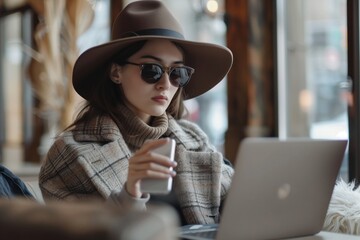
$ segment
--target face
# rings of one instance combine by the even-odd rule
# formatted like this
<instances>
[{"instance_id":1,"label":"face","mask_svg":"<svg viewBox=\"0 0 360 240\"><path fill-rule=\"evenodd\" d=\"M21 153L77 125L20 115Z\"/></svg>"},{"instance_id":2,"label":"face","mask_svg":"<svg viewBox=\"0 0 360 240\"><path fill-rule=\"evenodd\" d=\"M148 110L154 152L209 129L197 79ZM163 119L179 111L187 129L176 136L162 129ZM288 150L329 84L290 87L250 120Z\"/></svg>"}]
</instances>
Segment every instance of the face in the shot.
<instances>
[{"instance_id":1,"label":"face","mask_svg":"<svg viewBox=\"0 0 360 240\"><path fill-rule=\"evenodd\" d=\"M171 84L168 73L164 73L158 82L151 84L144 81L141 77L141 70L139 66L131 64L126 64L122 66L117 65L116 74L119 85L122 89L126 99L128 107L134 111L136 115L140 117L144 121L148 123L150 120L151 116L161 116L166 110L178 89L179 88ZM179 48L168 40L151 40L146 42L142 49L130 57L127 61L135 64L154 63L161 65L165 69L169 67L182 66L183 64L183 54ZM112 72L112 78L114 75Z\"/></svg>"}]
</instances>

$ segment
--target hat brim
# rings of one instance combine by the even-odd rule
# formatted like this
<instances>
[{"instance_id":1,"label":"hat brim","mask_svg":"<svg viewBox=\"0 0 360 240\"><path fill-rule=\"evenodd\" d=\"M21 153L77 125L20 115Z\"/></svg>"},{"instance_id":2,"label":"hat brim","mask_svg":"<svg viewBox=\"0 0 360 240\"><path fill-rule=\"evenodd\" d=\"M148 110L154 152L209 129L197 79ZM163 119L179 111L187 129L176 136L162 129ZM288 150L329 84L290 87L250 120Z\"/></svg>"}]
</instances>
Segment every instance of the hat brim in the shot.
<instances>
[{"instance_id":1,"label":"hat brim","mask_svg":"<svg viewBox=\"0 0 360 240\"><path fill-rule=\"evenodd\" d=\"M167 39L182 47L184 51L186 65L196 70L188 84L184 87L185 95L185 99L190 99L198 96L208 91L220 82L227 74L231 67L233 59L232 53L228 48L218 45L210 43L197 42L168 37L148 36L137 36L124 39L116 40L90 48L81 54L74 65L73 76L73 84L74 88L79 95L86 99L90 99L91 87L97 81L104 80L98 76L105 71L107 65L112 57L123 48L133 43L144 40L159 39Z\"/></svg>"}]
</instances>

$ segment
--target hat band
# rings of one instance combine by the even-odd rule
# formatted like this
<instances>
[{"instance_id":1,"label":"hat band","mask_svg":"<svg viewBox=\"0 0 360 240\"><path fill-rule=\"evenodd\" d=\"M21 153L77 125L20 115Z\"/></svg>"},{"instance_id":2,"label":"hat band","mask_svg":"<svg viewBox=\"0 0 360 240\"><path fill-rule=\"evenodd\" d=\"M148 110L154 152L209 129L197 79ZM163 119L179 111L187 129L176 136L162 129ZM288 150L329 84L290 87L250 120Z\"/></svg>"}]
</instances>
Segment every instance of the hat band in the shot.
<instances>
[{"instance_id":1,"label":"hat band","mask_svg":"<svg viewBox=\"0 0 360 240\"><path fill-rule=\"evenodd\" d=\"M166 29L146 29L144 30L136 31L132 32L128 32L123 34L122 37L141 36L145 36L149 35L154 36L152 35L167 37L171 37L181 39L185 39L185 37L180 33L172 30Z\"/></svg>"}]
</instances>

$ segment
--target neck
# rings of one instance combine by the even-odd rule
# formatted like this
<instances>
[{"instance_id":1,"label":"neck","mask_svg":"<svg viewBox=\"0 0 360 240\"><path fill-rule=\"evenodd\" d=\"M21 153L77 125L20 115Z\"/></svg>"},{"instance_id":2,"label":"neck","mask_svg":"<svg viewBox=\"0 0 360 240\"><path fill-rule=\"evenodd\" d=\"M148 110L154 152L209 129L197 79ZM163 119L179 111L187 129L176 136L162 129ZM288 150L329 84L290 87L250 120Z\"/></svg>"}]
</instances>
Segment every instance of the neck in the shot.
<instances>
[{"instance_id":1,"label":"neck","mask_svg":"<svg viewBox=\"0 0 360 240\"><path fill-rule=\"evenodd\" d=\"M141 147L146 140L151 139L158 139L167 131L168 127L168 117L165 112L163 115L156 117L149 117L149 120L146 122L138 116L130 109L126 106L122 105L119 108L119 117L120 129L124 137L125 141L136 149Z\"/></svg>"}]
</instances>

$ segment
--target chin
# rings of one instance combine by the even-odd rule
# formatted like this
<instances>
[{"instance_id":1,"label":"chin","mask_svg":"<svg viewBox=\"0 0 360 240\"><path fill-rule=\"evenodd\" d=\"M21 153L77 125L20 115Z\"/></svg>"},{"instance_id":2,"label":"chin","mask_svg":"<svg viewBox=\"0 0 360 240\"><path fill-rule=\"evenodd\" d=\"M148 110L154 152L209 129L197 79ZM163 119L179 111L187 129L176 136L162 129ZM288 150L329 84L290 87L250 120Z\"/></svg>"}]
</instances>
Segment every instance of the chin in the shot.
<instances>
[{"instance_id":1,"label":"chin","mask_svg":"<svg viewBox=\"0 0 360 240\"><path fill-rule=\"evenodd\" d=\"M167 108L163 107L159 108L161 107L157 107L153 108L149 108L145 110L148 110L143 112L151 116L156 117L163 115L166 111Z\"/></svg>"},{"instance_id":2,"label":"chin","mask_svg":"<svg viewBox=\"0 0 360 240\"><path fill-rule=\"evenodd\" d=\"M157 117L163 115L165 113L165 109L164 111L153 111L151 114L151 116Z\"/></svg>"}]
</instances>

